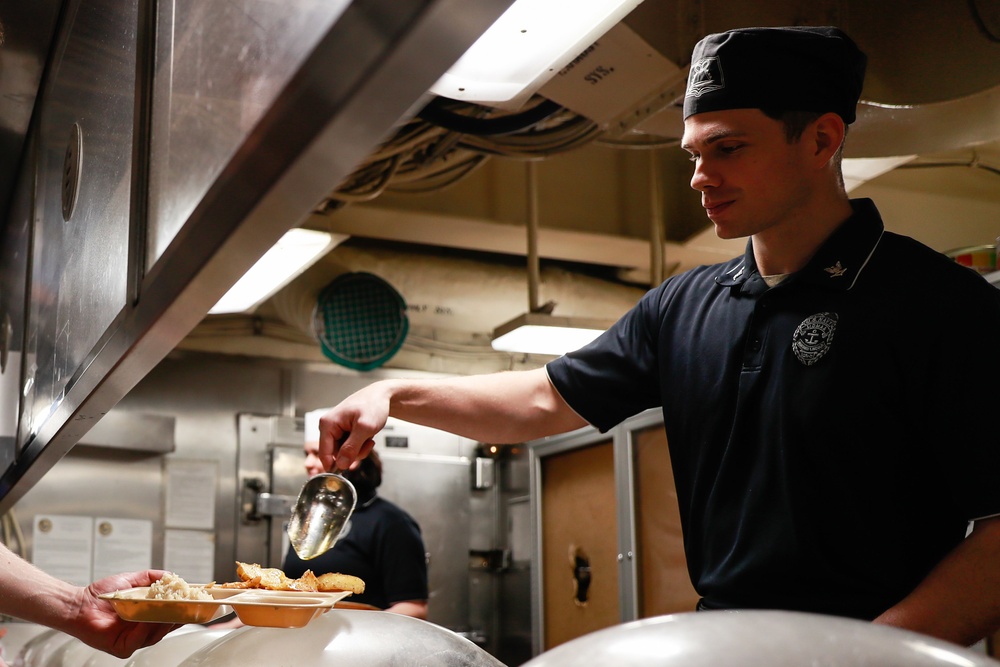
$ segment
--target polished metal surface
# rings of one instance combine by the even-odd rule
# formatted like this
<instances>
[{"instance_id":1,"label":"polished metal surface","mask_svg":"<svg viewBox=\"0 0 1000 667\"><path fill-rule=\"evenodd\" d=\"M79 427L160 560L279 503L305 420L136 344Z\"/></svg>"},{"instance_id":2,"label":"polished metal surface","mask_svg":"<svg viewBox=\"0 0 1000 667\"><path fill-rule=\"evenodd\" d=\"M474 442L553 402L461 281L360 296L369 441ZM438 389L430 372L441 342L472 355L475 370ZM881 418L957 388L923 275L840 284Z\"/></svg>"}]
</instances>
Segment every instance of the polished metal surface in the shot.
<instances>
[{"instance_id":1,"label":"polished metal surface","mask_svg":"<svg viewBox=\"0 0 1000 667\"><path fill-rule=\"evenodd\" d=\"M228 634L189 655L179 665L185 667L234 667L246 665L272 665L291 664L324 667L505 667L502 663L470 641L436 624L397 614L372 611L333 609L292 634L265 628L244 628ZM294 637L294 641L278 641L279 637Z\"/></svg>"},{"instance_id":2,"label":"polished metal surface","mask_svg":"<svg viewBox=\"0 0 1000 667\"><path fill-rule=\"evenodd\" d=\"M316 42L222 167L148 272L141 274L142 249L135 245L144 236L128 226L144 223L143 216L127 207L133 191L142 192L145 184L128 179L132 144L122 156L122 137L131 133L123 119L133 112L135 88L124 85L134 77L135 8L98 0L79 0L71 26L78 26L57 41L66 59L54 61L41 111L39 175L47 178L38 188L31 314L26 349L33 357L30 391L21 411L25 446L0 480L0 512L11 506L194 327L233 283L289 228L301 219L422 99L427 89L511 2L504 0L478 3L438 0L402 4L385 0L355 0ZM83 158L80 196L72 221L62 222L61 191L52 191L50 163L62 164L74 108L107 115L83 127ZM244 43L237 35L203 44L214 51L203 60L238 61ZM84 240L75 224L79 218L94 223ZM128 278L140 274L133 303ZM60 88L59 74L77 79ZM43 106L62 99L67 108ZM98 71L87 71L86 64L98 62ZM169 31L172 25L161 21L160 30Z\"/></svg>"},{"instance_id":3,"label":"polished metal surface","mask_svg":"<svg viewBox=\"0 0 1000 667\"><path fill-rule=\"evenodd\" d=\"M442 433L438 436L431 434L427 438L454 443L465 448L465 454L452 456L425 455L417 437L410 437L412 454L399 454L383 446L380 450L383 466L383 483L379 494L408 511L420 525L425 548L428 554L428 574L431 597L429 601L428 619L450 629L464 631L472 630L470 622L470 581L474 574L469 571L470 534L473 521L470 499L471 459L468 455L475 443ZM493 517L476 517L476 521L489 521ZM429 441L426 448L434 445Z\"/></svg>"},{"instance_id":4,"label":"polished metal surface","mask_svg":"<svg viewBox=\"0 0 1000 667\"><path fill-rule=\"evenodd\" d=\"M163 460L195 460L218 466L213 527L215 546L213 573L217 581L235 581L237 559L263 563L253 551L245 555L236 548L238 531L243 528L240 518L240 496L238 484L244 450L241 444L242 413L262 415L277 413L289 400L288 370L280 364L235 357L195 355L173 355L164 360L127 395L115 409L143 414L155 413L176 419L175 438L176 450ZM275 434L268 433L265 440L291 440L296 436L279 428ZM260 470L265 470L266 449L260 448ZM260 538L250 544L264 548L267 538Z\"/></svg>"},{"instance_id":5,"label":"polished metal surface","mask_svg":"<svg viewBox=\"0 0 1000 667\"><path fill-rule=\"evenodd\" d=\"M238 0L234 2L205 2L201 0L175 0L157 3L158 22L171 28L159 31L156 40L156 61L164 65L156 68L153 84L148 246L147 265L152 266L171 242L231 157L315 45L352 2L348 1L289 0L278 4L270 0Z\"/></svg>"},{"instance_id":6,"label":"polished metal surface","mask_svg":"<svg viewBox=\"0 0 1000 667\"><path fill-rule=\"evenodd\" d=\"M236 480L238 443L237 416L240 411L275 413L285 401L286 370L278 365L237 358L218 358L200 355L173 355L154 368L107 416L108 427L123 427L102 440L126 443L138 435L132 428L151 419L173 421L172 453L165 454L104 447L76 447L64 457L13 507L30 546L33 536L33 518L39 514L63 514L144 519L153 522L152 566L164 566L163 531L165 527L164 505L165 465L172 461L192 461L218 468L211 529L216 549L210 566L216 581L235 581L235 538L239 513ZM102 434L104 419L83 438L84 442ZM77 488L76 498L67 496L67 488Z\"/></svg>"},{"instance_id":7,"label":"polished metal surface","mask_svg":"<svg viewBox=\"0 0 1000 667\"><path fill-rule=\"evenodd\" d=\"M57 38L60 48L49 66L39 108L37 174L30 278L32 294L25 337L25 354L33 361L25 367L23 404L20 421L20 440L27 442L61 403L76 375L126 304L126 281L129 262L129 208L135 75L137 2L112 2L108 0L75 0L66 7L66 16ZM65 167L69 153L82 164L71 195L75 203L71 218L64 219Z\"/></svg>"},{"instance_id":8,"label":"polished metal surface","mask_svg":"<svg viewBox=\"0 0 1000 667\"><path fill-rule=\"evenodd\" d=\"M524 667L569 667L613 664L617 667L797 667L807 665L814 667L996 667L1000 663L976 652L920 634L852 619L779 611L715 611L677 614L646 619L594 632L549 650L526 663Z\"/></svg>"},{"instance_id":9,"label":"polished metal surface","mask_svg":"<svg viewBox=\"0 0 1000 667\"><path fill-rule=\"evenodd\" d=\"M157 644L138 651L125 663L129 667L174 667L179 664L190 655L213 643L217 640L228 635L233 630L225 629L207 629L197 626L186 626L179 632L175 632Z\"/></svg>"},{"instance_id":10,"label":"polished metal surface","mask_svg":"<svg viewBox=\"0 0 1000 667\"><path fill-rule=\"evenodd\" d=\"M113 410L84 435L78 444L94 447L160 454L169 454L176 450L175 436L176 418L169 416L133 413Z\"/></svg>"},{"instance_id":11,"label":"polished metal surface","mask_svg":"<svg viewBox=\"0 0 1000 667\"><path fill-rule=\"evenodd\" d=\"M152 566L162 567L164 529L163 510L165 479L163 457L159 454L93 447L79 447L70 452L37 484L26 494L14 508L26 541L24 557L33 558L35 541L34 520L37 515L60 515L102 517L146 521L150 522ZM90 554L81 557L80 563L90 562ZM146 545L135 545L140 549Z\"/></svg>"},{"instance_id":12,"label":"polished metal surface","mask_svg":"<svg viewBox=\"0 0 1000 667\"><path fill-rule=\"evenodd\" d=\"M280 514L268 516L258 511L259 496L263 493L290 498L293 503L307 477L303 466L303 418L270 414L238 414L237 418L237 477L235 482L239 492L239 518L235 527L235 558L247 562L256 562L268 567L280 567L289 544L286 530L288 517Z\"/></svg>"},{"instance_id":13,"label":"polished metal surface","mask_svg":"<svg viewBox=\"0 0 1000 667\"><path fill-rule=\"evenodd\" d=\"M341 536L357 504L357 491L349 480L337 473L324 473L311 477L304 485L293 506L287 529L287 535L297 555L304 560L315 558L332 549Z\"/></svg>"},{"instance_id":14,"label":"polished metal surface","mask_svg":"<svg viewBox=\"0 0 1000 667\"><path fill-rule=\"evenodd\" d=\"M304 459L300 430L299 440L292 445L269 445L268 457L270 464L270 487L274 496L288 500L288 505L280 512L275 512L270 518L266 545L267 549L267 562L279 567L290 546L287 531L288 518L291 511L291 505L296 499L296 495L307 478L304 468Z\"/></svg>"},{"instance_id":15,"label":"polished metal surface","mask_svg":"<svg viewBox=\"0 0 1000 667\"><path fill-rule=\"evenodd\" d=\"M44 68L51 49L63 0L33 0L29 2L5 2L0 9L0 23L3 29L3 39L0 48L0 86L3 102L0 106L0 221L4 220L12 194L15 189L26 145L28 130L37 99Z\"/></svg>"},{"instance_id":16,"label":"polished metal surface","mask_svg":"<svg viewBox=\"0 0 1000 667\"><path fill-rule=\"evenodd\" d=\"M0 338L2 345L0 352L0 476L12 465L20 447L18 436L18 419L21 403L21 378L24 347L24 326L32 212L32 197L34 177L34 150L28 149L25 162L21 165L20 176L23 186L18 189L0 238L0 287L3 297L0 301Z\"/></svg>"}]
</instances>

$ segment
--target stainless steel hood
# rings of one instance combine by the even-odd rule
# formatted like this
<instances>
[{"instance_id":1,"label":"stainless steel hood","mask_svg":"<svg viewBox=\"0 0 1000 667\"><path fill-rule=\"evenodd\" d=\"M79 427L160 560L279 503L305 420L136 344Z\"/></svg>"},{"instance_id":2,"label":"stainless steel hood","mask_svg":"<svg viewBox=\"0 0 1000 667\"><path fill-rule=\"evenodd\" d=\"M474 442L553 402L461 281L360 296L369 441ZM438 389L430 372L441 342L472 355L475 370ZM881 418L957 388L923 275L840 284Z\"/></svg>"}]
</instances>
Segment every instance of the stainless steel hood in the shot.
<instances>
[{"instance_id":1,"label":"stainless steel hood","mask_svg":"<svg viewBox=\"0 0 1000 667\"><path fill-rule=\"evenodd\" d=\"M240 2L68 0L65 4L29 3L35 11L11 11L2 17L10 44L33 43L0 53L4 73L13 72L22 53L47 54L33 99L21 99L8 145L19 144L16 186L10 161L5 165L10 206L3 231L2 340L0 399L6 405L0 431L0 513L10 507L201 320L222 294L287 230L299 221L424 99L425 91L510 4L510 0L470 3L454 0L399 3L394 0ZM38 71L23 66L30 83L20 82L25 96L32 97L30 78ZM50 16L51 34L41 28L38 15ZM181 198L183 182L184 207L165 207Z\"/></svg>"}]
</instances>

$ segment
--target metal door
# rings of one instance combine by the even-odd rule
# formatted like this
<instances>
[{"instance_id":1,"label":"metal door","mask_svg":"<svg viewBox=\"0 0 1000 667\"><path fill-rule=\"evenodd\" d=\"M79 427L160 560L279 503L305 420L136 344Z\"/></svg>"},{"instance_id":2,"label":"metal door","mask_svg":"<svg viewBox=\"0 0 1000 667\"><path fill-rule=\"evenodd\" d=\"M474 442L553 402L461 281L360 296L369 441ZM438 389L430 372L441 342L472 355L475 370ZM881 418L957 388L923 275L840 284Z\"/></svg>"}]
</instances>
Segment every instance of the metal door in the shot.
<instances>
[{"instance_id":1,"label":"metal door","mask_svg":"<svg viewBox=\"0 0 1000 667\"><path fill-rule=\"evenodd\" d=\"M287 530L290 509L302 486L308 478L304 468L304 454L302 446L274 444L269 446L269 474L272 499L269 505L268 562L279 568L290 545Z\"/></svg>"},{"instance_id":2,"label":"metal door","mask_svg":"<svg viewBox=\"0 0 1000 667\"><path fill-rule=\"evenodd\" d=\"M281 567L285 543L282 538L292 502L306 477L303 466L302 446L304 435L302 418L284 416L241 414L237 416L238 428L238 455L237 459L240 495L239 518L236 534L236 559L244 562L259 563L267 567Z\"/></svg>"}]
</instances>

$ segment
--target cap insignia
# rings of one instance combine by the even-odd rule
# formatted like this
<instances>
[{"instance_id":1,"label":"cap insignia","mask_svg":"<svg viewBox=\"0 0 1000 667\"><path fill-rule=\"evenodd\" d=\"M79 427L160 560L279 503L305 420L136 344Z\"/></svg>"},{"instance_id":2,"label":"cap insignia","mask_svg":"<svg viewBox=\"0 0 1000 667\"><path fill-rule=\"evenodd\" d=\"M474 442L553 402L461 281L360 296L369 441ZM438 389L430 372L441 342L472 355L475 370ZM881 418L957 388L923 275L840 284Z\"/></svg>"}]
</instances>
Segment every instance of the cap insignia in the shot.
<instances>
[{"instance_id":1,"label":"cap insignia","mask_svg":"<svg viewBox=\"0 0 1000 667\"><path fill-rule=\"evenodd\" d=\"M720 61L717 57L705 57L692 64L690 70L686 95L693 97L699 97L705 93L724 88L724 79Z\"/></svg>"},{"instance_id":2,"label":"cap insignia","mask_svg":"<svg viewBox=\"0 0 1000 667\"><path fill-rule=\"evenodd\" d=\"M837 261L833 266L827 267L824 270L829 273L831 278L841 277L844 276L847 270L846 268L842 266L840 261Z\"/></svg>"}]
</instances>

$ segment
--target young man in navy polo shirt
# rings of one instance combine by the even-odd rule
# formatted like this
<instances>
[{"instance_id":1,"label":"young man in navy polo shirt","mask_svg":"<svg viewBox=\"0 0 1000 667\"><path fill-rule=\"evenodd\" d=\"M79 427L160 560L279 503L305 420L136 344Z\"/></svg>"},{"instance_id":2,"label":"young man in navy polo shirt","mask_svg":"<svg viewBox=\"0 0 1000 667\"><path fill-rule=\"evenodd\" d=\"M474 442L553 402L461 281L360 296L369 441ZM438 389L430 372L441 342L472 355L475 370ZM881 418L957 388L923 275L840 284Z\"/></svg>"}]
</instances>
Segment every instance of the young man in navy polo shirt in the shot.
<instances>
[{"instance_id":1,"label":"young man in navy polo shirt","mask_svg":"<svg viewBox=\"0 0 1000 667\"><path fill-rule=\"evenodd\" d=\"M847 198L840 170L842 146L862 89L866 58L848 36L834 28L750 28L708 36L695 47L684 106L685 128L682 144L695 165L691 183L721 238L749 237L745 255L720 265L699 268L665 280L595 343L551 362L544 369L430 381L393 380L375 383L345 400L321 419L321 459L342 469L367 453L389 415L493 443L526 441L591 425L604 431L649 407L662 408L680 505L689 570L705 609L775 608L863 618L971 645L1000 626L1000 487L995 478L1000 462L992 420L992 384L1000 375L1000 357L995 350L1000 324L1000 292L977 275L911 239L886 232L873 202Z\"/></svg>"}]
</instances>

